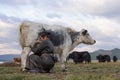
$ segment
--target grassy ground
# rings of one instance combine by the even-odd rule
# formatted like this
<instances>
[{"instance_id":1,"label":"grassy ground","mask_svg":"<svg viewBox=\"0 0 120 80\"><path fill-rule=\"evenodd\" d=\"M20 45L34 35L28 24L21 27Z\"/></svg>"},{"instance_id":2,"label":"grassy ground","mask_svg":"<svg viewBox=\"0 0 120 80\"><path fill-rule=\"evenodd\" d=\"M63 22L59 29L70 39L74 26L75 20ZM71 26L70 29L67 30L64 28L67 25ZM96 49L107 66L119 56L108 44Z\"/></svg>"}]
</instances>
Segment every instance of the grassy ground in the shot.
<instances>
[{"instance_id":1,"label":"grassy ground","mask_svg":"<svg viewBox=\"0 0 120 80\"><path fill-rule=\"evenodd\" d=\"M120 80L120 62L114 63L110 62L112 63L99 63L83 64L77 64L77 65L73 63L69 63L67 64L68 66L68 71L66 72L62 72L60 66L61 65L57 63L55 66L54 71L51 73L24 73L20 71L20 67L18 66L16 66L12 65L13 66L6 65L8 66L4 65L0 65L0 80Z\"/></svg>"}]
</instances>

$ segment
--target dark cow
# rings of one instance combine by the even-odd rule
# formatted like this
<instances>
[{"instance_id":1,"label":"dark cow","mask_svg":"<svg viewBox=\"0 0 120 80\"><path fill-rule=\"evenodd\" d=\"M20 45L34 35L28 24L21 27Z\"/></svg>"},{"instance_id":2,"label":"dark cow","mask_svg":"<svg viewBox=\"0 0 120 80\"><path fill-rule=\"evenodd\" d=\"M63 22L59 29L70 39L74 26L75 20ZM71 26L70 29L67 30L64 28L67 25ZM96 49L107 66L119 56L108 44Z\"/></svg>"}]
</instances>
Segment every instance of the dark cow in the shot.
<instances>
[{"instance_id":1,"label":"dark cow","mask_svg":"<svg viewBox=\"0 0 120 80\"><path fill-rule=\"evenodd\" d=\"M90 63L91 61L91 57L88 51L80 52L75 51L70 54L69 55L67 58L67 60L72 59L73 59L73 60L76 64L79 63L83 63L85 60L85 63Z\"/></svg>"},{"instance_id":2,"label":"dark cow","mask_svg":"<svg viewBox=\"0 0 120 80\"><path fill-rule=\"evenodd\" d=\"M113 56L113 62L117 62L118 58L115 56Z\"/></svg>"},{"instance_id":3,"label":"dark cow","mask_svg":"<svg viewBox=\"0 0 120 80\"><path fill-rule=\"evenodd\" d=\"M97 62L104 62L102 58L103 58L103 55L99 55L97 57L96 55L96 59L99 61Z\"/></svg>"},{"instance_id":4,"label":"dark cow","mask_svg":"<svg viewBox=\"0 0 120 80\"><path fill-rule=\"evenodd\" d=\"M109 55L100 55L96 56L96 58L98 61L99 62L110 62L111 60Z\"/></svg>"},{"instance_id":5,"label":"dark cow","mask_svg":"<svg viewBox=\"0 0 120 80\"><path fill-rule=\"evenodd\" d=\"M111 62L110 56L108 55L104 55L104 57L107 62Z\"/></svg>"}]
</instances>

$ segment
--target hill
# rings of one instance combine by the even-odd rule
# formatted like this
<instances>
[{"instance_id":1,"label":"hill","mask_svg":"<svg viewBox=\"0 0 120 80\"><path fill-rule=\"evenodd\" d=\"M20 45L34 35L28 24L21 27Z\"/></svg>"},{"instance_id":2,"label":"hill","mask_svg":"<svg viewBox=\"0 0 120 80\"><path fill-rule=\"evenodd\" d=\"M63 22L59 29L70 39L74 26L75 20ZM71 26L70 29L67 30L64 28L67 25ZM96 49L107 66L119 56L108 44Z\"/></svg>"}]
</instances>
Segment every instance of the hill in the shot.
<instances>
[{"instance_id":1,"label":"hill","mask_svg":"<svg viewBox=\"0 0 120 80\"><path fill-rule=\"evenodd\" d=\"M92 60L96 60L96 56L100 54L104 54L102 55L106 54L110 55L111 59L114 55L115 56L119 57L117 58L120 59L120 49L116 48L115 49L109 50L104 50L100 49L90 53ZM0 55L0 62L11 62L12 61L14 57L20 57L20 54L7 54L3 55Z\"/></svg>"},{"instance_id":2,"label":"hill","mask_svg":"<svg viewBox=\"0 0 120 80\"><path fill-rule=\"evenodd\" d=\"M101 54L104 55L105 54L110 55L111 59L114 55L115 56L119 57L117 58L120 59L120 49L117 48L110 50L101 50L103 49L97 50L91 53L92 60L96 60L96 56Z\"/></svg>"}]
</instances>

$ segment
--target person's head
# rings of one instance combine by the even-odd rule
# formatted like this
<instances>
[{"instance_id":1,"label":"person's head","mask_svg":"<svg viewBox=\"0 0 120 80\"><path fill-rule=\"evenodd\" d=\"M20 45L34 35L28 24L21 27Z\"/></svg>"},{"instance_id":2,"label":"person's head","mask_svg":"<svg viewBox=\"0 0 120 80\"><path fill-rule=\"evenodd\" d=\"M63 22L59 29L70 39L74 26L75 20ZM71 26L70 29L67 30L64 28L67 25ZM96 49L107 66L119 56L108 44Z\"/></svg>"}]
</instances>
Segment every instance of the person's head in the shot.
<instances>
[{"instance_id":1,"label":"person's head","mask_svg":"<svg viewBox=\"0 0 120 80\"><path fill-rule=\"evenodd\" d=\"M50 32L44 31L42 33L41 31L38 35L40 40L44 40L48 39L48 37L50 34Z\"/></svg>"},{"instance_id":2,"label":"person's head","mask_svg":"<svg viewBox=\"0 0 120 80\"><path fill-rule=\"evenodd\" d=\"M44 41L44 40L48 39L48 36L44 34L40 35L40 40Z\"/></svg>"}]
</instances>

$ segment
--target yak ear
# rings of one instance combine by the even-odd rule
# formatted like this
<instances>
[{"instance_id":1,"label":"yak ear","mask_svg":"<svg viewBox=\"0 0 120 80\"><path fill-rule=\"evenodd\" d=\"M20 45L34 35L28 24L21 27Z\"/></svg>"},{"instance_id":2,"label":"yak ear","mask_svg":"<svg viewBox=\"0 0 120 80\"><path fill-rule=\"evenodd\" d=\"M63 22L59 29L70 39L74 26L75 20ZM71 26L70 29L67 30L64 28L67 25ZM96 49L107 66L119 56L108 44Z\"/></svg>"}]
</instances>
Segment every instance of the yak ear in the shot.
<instances>
[{"instance_id":1,"label":"yak ear","mask_svg":"<svg viewBox=\"0 0 120 80\"><path fill-rule=\"evenodd\" d=\"M83 36L84 34L85 36L88 31L87 30L83 30L82 32Z\"/></svg>"},{"instance_id":2,"label":"yak ear","mask_svg":"<svg viewBox=\"0 0 120 80\"><path fill-rule=\"evenodd\" d=\"M42 27L39 31L40 32L45 32L46 30L43 26Z\"/></svg>"}]
</instances>

